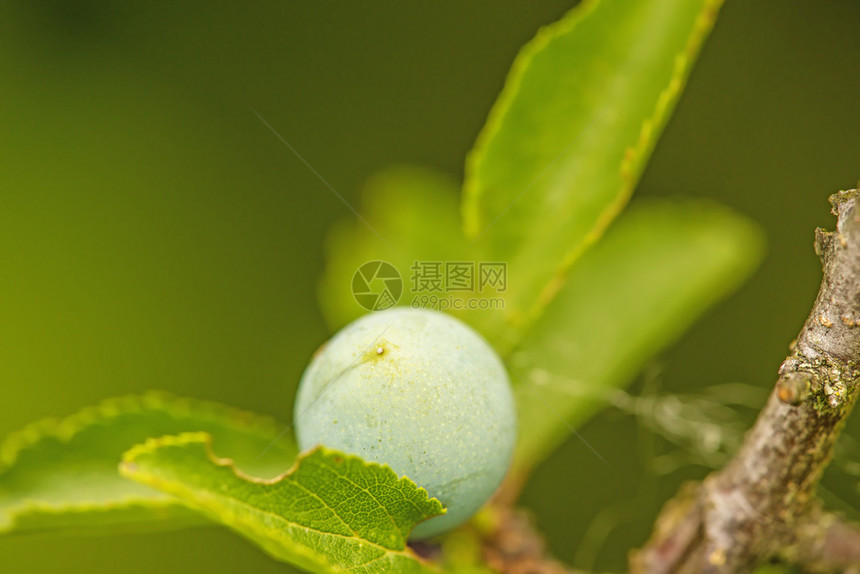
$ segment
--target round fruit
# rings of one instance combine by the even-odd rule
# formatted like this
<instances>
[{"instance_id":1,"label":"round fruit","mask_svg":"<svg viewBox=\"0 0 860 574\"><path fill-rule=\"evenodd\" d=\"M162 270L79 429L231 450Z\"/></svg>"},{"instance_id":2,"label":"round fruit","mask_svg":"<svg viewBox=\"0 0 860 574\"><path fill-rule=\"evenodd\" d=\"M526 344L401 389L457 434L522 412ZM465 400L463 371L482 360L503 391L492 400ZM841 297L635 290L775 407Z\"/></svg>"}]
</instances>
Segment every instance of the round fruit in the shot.
<instances>
[{"instance_id":1,"label":"round fruit","mask_svg":"<svg viewBox=\"0 0 860 574\"><path fill-rule=\"evenodd\" d=\"M516 416L509 381L502 362L484 339L460 321L440 312L406 308L397 308L368 314L342 329L314 356L299 385L294 417L300 449L304 450L320 444L390 466L399 475L409 477L444 504L448 513L417 525L411 538L425 538L445 531L467 520L496 490L508 469L516 437Z\"/></svg>"}]
</instances>

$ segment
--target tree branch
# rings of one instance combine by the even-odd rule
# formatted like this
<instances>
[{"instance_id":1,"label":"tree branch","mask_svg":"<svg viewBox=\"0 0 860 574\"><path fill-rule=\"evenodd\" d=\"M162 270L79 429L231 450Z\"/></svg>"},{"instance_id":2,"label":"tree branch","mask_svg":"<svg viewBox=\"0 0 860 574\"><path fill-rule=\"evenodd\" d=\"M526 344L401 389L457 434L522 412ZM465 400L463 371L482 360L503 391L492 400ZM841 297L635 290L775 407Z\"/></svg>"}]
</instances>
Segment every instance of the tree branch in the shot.
<instances>
[{"instance_id":1,"label":"tree branch","mask_svg":"<svg viewBox=\"0 0 860 574\"><path fill-rule=\"evenodd\" d=\"M847 525L821 510L815 491L833 450L833 445L857 397L860 359L860 209L857 189L833 195L830 200L838 219L836 232L816 231L815 249L823 264L823 279L815 304L789 355L780 367L775 389L738 452L725 468L710 475L703 483L688 487L665 507L649 543L631 556L631 569L633 573L744 572L775 556L814 571L844 570L860 563L860 528Z\"/></svg>"},{"instance_id":2,"label":"tree branch","mask_svg":"<svg viewBox=\"0 0 860 574\"><path fill-rule=\"evenodd\" d=\"M807 524L799 528L797 545L784 549L781 557L787 562L806 566L807 570L820 572L841 571L860 574L860 526L844 522L840 517L830 513L810 517L812 518Z\"/></svg>"}]
</instances>

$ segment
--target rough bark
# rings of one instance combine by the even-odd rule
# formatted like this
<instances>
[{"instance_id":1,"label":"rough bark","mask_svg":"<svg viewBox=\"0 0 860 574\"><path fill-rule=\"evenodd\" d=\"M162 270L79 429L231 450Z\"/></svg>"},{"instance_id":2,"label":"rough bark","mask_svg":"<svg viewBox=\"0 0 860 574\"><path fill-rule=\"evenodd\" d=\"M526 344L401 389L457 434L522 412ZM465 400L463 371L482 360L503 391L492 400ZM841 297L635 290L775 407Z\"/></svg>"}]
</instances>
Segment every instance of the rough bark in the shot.
<instances>
[{"instance_id":1,"label":"rough bark","mask_svg":"<svg viewBox=\"0 0 860 574\"><path fill-rule=\"evenodd\" d=\"M666 506L646 547L631 554L632 573L746 573L760 563L775 557L815 572L860 571L860 529L822 511L815 489L832 454L834 443L857 397L860 362L860 209L857 190L840 192L829 199L838 218L836 232L816 230L815 249L823 264L823 279L815 304L789 355L779 369L776 385L757 421L728 465L699 484L689 486Z\"/></svg>"}]
</instances>

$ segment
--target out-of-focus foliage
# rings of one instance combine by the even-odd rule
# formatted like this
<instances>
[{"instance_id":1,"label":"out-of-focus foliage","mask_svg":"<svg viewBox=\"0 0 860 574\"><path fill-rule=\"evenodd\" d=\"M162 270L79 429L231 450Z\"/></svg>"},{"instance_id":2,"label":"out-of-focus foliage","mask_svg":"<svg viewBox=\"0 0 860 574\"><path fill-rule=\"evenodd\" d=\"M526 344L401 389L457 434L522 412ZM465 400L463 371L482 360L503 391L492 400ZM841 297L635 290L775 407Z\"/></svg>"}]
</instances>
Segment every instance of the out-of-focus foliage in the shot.
<instances>
[{"instance_id":1,"label":"out-of-focus foliage","mask_svg":"<svg viewBox=\"0 0 860 574\"><path fill-rule=\"evenodd\" d=\"M363 211L353 193L368 175L394 163L419 163L455 176L515 53L540 25L556 20L572 3L561 0L506 6L495 3L390 3L376 11L362 5L295 3L205 5L85 2L8 3L0 20L0 122L3 126L0 210L0 436L45 415L61 415L102 398L157 386L288 417L293 388L312 350L327 336L313 299L325 227L348 210L257 121L248 106L260 111L348 201ZM681 104L636 194L714 197L764 224L772 246L763 270L750 285L649 366L647 380L663 384L658 396L615 393L613 404L637 415L641 428L611 408L580 431L611 463L604 467L576 441L563 446L535 474L524 495L558 556L594 570L623 569L625 550L644 540L659 505L685 479L695 478L717 459L694 451L666 463L667 440L698 444L678 422L704 389L734 380L765 388L811 302L820 274L811 246L811 229L828 223L826 196L856 183L858 56L852 42L860 21L858 6L845 2L791 3L782 11L760 3L728 3ZM128 574L160 572L284 572L284 567L220 528L111 538L28 536L0 537L3 567L12 572L114 572L118 562ZM856 444L844 443L825 479L824 497L832 508L857 509ZM642 445L652 426L658 431L653 452ZM605 520L602 509L615 505L625 512ZM662 475L657 489L651 464L660 461ZM859 422L855 416L847 432L856 438ZM559 489L587 496L557 497ZM750 421L736 420L733 433Z\"/></svg>"},{"instance_id":2,"label":"out-of-focus foliage","mask_svg":"<svg viewBox=\"0 0 860 574\"><path fill-rule=\"evenodd\" d=\"M536 385L530 373L514 378L520 411L521 438L517 458L517 472L524 473L548 454L578 425L600 408L605 389L628 384L649 358L679 336L705 309L736 288L760 260L762 240L750 222L713 205L665 206L641 210L619 225L609 241L597 241L628 199L682 88L700 46L716 15L719 2L585 2L557 23L545 29L521 51L468 163L463 202L467 240L457 233L453 194L442 177L419 171L394 171L379 178L365 191L363 217L336 226L329 239L327 270L320 287L321 304L333 325L340 326L361 312L349 289L353 272L367 260L389 260L409 279L414 261L503 261L512 277L504 294L504 309L459 312L504 354L522 337L520 355L536 372L552 373L556 384ZM585 262L578 261L582 253L597 242ZM414 294L408 292L400 304L415 302ZM538 319L548 304L548 317Z\"/></svg>"},{"instance_id":3,"label":"out-of-focus foliage","mask_svg":"<svg viewBox=\"0 0 860 574\"><path fill-rule=\"evenodd\" d=\"M282 426L268 418L220 405L156 394L108 400L62 420L46 420L32 425L8 437L0 449L0 534L46 530L90 531L107 534L123 531L195 525L205 522L174 498L121 477L116 470L124 452L147 438L187 431L205 431L213 437L215 453L235 460L248 473L266 478L282 474L292 463L297 451L290 437L280 437Z\"/></svg>"},{"instance_id":4,"label":"out-of-focus foliage","mask_svg":"<svg viewBox=\"0 0 860 574\"><path fill-rule=\"evenodd\" d=\"M574 266L564 286L515 352L511 362L520 410L521 431L518 450L519 464L527 468L538 462L570 434L569 429L559 424L559 418L576 427L603 405L611 404L612 389L627 383L650 357L676 339L690 323L710 305L737 287L757 264L763 251L760 231L750 222L718 206L699 203L663 203L643 204L624 214L604 238Z\"/></svg>"},{"instance_id":5,"label":"out-of-focus foliage","mask_svg":"<svg viewBox=\"0 0 860 574\"><path fill-rule=\"evenodd\" d=\"M374 177L368 183L362 196L361 211L363 220L352 218L338 222L329 232L326 244L326 267L319 288L319 304L333 331L366 312L354 299L351 289L354 274L361 265L369 261L382 260L392 263L398 270L404 282L403 304L409 305L417 293L412 288L412 266L415 261L442 262L472 259L470 247L461 233L456 185L446 177L423 169L402 167L389 170Z\"/></svg>"},{"instance_id":6,"label":"out-of-focus foliage","mask_svg":"<svg viewBox=\"0 0 860 574\"><path fill-rule=\"evenodd\" d=\"M481 316L491 324L504 349L517 341L554 295L568 267L599 237L629 199L690 72L701 44L713 25L721 0L656 0L625 2L592 0L584 2L562 20L546 28L522 49L467 163L463 208L466 235L476 241L485 260L506 261L517 273L516 281L511 283L504 312Z\"/></svg>"}]
</instances>

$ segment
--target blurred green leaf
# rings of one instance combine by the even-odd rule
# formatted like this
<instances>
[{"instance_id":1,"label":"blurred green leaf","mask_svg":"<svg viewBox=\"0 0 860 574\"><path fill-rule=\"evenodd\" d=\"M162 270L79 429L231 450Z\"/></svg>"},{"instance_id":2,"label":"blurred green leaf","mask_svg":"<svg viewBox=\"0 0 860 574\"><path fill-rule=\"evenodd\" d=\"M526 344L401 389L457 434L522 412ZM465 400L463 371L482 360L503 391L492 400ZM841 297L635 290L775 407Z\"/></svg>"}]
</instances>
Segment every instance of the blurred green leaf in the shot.
<instances>
[{"instance_id":1,"label":"blurred green leaf","mask_svg":"<svg viewBox=\"0 0 860 574\"><path fill-rule=\"evenodd\" d=\"M672 0L610 1L586 0L558 22L543 29L517 56L506 83L467 161L463 203L465 234L479 244L485 260L508 261L511 278L505 314L483 314L481 318L496 323L481 329L487 333L504 329L504 350L517 341L520 330L534 320L555 292L561 274L594 242L625 205L675 104L702 43L714 23L720 0Z\"/></svg>"},{"instance_id":2,"label":"blurred green leaf","mask_svg":"<svg viewBox=\"0 0 860 574\"><path fill-rule=\"evenodd\" d=\"M624 214L600 242L580 259L571 271L566 284L510 359L521 426L516 463L521 473L536 464L570 434L569 427L576 427L612 399L612 389L628 383L649 358L675 340L708 307L735 289L751 272L762 256L763 240L754 224L718 205L691 201L674 203L665 201L637 205Z\"/></svg>"},{"instance_id":3,"label":"blurred green leaf","mask_svg":"<svg viewBox=\"0 0 860 574\"><path fill-rule=\"evenodd\" d=\"M297 463L288 473L269 481L256 480L237 472L232 461L214 457L209 447L211 438L203 433L187 433L177 436L150 440L126 453L120 470L124 475L180 498L189 505L248 538L276 558L315 572L350 572L368 574L378 572L431 572L436 570L416 556L406 545L409 533L418 522L444 513L442 505L407 478L400 478L389 468L323 448L316 449L300 456Z\"/></svg>"},{"instance_id":4,"label":"blurred green leaf","mask_svg":"<svg viewBox=\"0 0 860 574\"><path fill-rule=\"evenodd\" d=\"M420 168L402 167L388 170L369 180L362 196L362 213L366 223L353 218L340 222L331 229L326 244L327 263L319 288L319 302L328 323L334 331L367 312L355 300L351 291L353 276L358 268L368 261L383 260L393 264L398 270L403 280L403 293L400 299L400 305L411 305L411 268L414 261L452 261L468 259L468 248L462 234L458 210L457 185L443 176Z\"/></svg>"},{"instance_id":5,"label":"blurred green leaf","mask_svg":"<svg viewBox=\"0 0 860 574\"><path fill-rule=\"evenodd\" d=\"M8 437L0 449L0 533L21 532L54 529L68 529L113 532L120 527L131 529L171 527L201 522L201 518L170 496L121 477L116 469L125 451L152 436L189 431L205 431L213 435L217 453L236 459L245 471L263 477L273 477L283 472L295 461L296 449L289 437L278 439L284 427L271 419L212 403L175 398L162 394L151 394L113 399L59 421L49 420L34 424Z\"/></svg>"}]
</instances>

